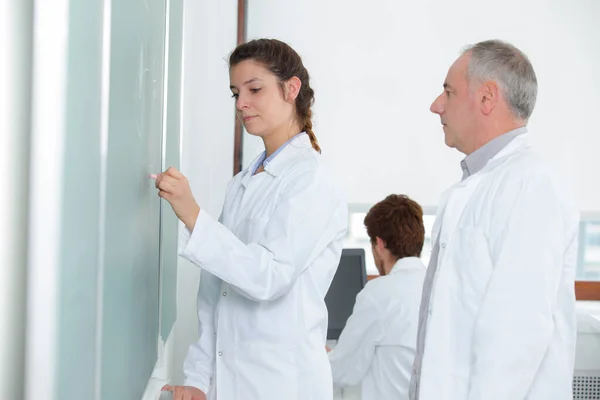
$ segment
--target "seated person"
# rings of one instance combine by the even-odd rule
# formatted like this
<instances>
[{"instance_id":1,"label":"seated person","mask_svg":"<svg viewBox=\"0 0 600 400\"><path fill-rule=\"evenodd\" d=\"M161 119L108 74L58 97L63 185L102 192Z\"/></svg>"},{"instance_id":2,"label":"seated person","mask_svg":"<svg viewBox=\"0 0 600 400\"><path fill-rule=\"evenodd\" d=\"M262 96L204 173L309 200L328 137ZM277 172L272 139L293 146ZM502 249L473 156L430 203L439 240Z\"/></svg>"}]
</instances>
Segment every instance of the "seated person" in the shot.
<instances>
[{"instance_id":1,"label":"seated person","mask_svg":"<svg viewBox=\"0 0 600 400\"><path fill-rule=\"evenodd\" d=\"M420 301L426 269L419 257L424 243L423 209L414 201L403 195L391 195L370 209L364 221L372 246L374 261L381 276L368 282L364 289L357 296L355 305L336 346L329 353L334 385L340 387L362 383L362 400L400 400L407 399L413 361L415 354Z\"/></svg>"}]
</instances>

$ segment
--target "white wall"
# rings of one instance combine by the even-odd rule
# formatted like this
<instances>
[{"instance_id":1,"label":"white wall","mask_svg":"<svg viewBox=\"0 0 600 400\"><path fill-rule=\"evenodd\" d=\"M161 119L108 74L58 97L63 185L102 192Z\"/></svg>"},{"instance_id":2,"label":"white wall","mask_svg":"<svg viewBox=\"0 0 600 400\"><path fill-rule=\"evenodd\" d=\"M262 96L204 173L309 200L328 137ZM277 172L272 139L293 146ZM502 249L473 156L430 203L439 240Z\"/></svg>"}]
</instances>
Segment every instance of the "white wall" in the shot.
<instances>
[{"instance_id":1,"label":"white wall","mask_svg":"<svg viewBox=\"0 0 600 400\"><path fill-rule=\"evenodd\" d=\"M224 198L227 183L233 175L234 104L230 96L227 57L236 45L237 0L202 0L185 2L184 25L184 55L182 147L181 170L187 176L199 205L215 218L219 216ZM173 359L173 383L183 383L182 365L189 345L197 340L196 296L199 282L199 269L184 260L180 259L178 273L177 308L177 319L174 331L176 336Z\"/></svg>"},{"instance_id":2,"label":"white wall","mask_svg":"<svg viewBox=\"0 0 600 400\"><path fill-rule=\"evenodd\" d=\"M442 191L460 178L460 153L445 147L438 117L429 112L429 105L440 92L447 70L464 45L491 38L498 38L511 42L528 54L536 70L539 83L538 103L530 122L530 129L538 146L574 184L583 211L600 211L599 171L600 127L597 116L600 105L600 29L596 27L600 12L600 3L592 0L573 2L566 0L507 0L500 5L472 0L400 2L395 0L374 0L367 2L332 0L306 0L299 2L284 2L277 0L249 0L248 38L274 37L288 42L302 55L311 76L316 95L315 130L326 156L342 178L351 203L372 203L392 192L406 193L425 206L435 206ZM256 153L261 144L250 140L244 147L244 165Z\"/></svg>"}]
</instances>

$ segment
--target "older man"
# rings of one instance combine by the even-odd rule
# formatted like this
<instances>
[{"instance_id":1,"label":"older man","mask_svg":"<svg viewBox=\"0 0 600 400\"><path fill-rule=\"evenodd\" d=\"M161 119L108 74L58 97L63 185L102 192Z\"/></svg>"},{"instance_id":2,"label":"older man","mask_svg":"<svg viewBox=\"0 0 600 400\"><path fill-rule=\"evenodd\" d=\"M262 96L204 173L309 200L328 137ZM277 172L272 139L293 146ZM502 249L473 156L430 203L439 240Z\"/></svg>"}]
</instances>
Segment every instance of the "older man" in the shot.
<instances>
[{"instance_id":1,"label":"older man","mask_svg":"<svg viewBox=\"0 0 600 400\"><path fill-rule=\"evenodd\" d=\"M578 211L573 202L546 166L534 153L526 125L535 105L537 90L537 80L531 63L523 53L512 45L499 41L484 41L468 48L449 69L443 91L431 106L431 111L440 116L446 144L467 155L462 162L463 178L442 196L433 234L435 242L424 285L420 310L417 349L411 381L410 398L422 400L521 400L572 399L572 380L576 334L574 279L577 257Z\"/></svg>"}]
</instances>

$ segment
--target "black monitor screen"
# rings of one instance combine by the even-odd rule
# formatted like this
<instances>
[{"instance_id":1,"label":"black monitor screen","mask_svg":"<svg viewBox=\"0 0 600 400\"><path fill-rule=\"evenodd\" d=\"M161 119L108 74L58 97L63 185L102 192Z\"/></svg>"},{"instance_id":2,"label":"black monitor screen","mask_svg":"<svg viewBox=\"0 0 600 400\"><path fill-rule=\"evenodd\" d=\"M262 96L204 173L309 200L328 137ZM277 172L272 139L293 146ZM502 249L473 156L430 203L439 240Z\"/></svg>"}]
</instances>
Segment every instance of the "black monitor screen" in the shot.
<instances>
[{"instance_id":1,"label":"black monitor screen","mask_svg":"<svg viewBox=\"0 0 600 400\"><path fill-rule=\"evenodd\" d=\"M327 340L334 340L338 339L346 323L352 312L357 294L362 290L366 283L366 276L365 253L363 249L343 249L340 263L326 296L325 301L328 311L328 325Z\"/></svg>"}]
</instances>

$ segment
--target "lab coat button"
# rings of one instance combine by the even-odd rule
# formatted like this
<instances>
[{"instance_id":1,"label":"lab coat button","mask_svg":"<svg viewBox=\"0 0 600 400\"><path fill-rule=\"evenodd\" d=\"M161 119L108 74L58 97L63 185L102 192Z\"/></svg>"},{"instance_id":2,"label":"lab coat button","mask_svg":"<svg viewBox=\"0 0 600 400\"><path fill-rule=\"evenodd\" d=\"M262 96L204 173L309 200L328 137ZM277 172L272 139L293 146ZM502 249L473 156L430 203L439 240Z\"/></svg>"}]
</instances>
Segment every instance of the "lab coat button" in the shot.
<instances>
[{"instance_id":1,"label":"lab coat button","mask_svg":"<svg viewBox=\"0 0 600 400\"><path fill-rule=\"evenodd\" d=\"M441 246L443 248L447 247L446 246L446 243L442 243Z\"/></svg>"},{"instance_id":2,"label":"lab coat button","mask_svg":"<svg viewBox=\"0 0 600 400\"><path fill-rule=\"evenodd\" d=\"M222 356L223 353L222 352L218 352L218 355L221 356Z\"/></svg>"},{"instance_id":3,"label":"lab coat button","mask_svg":"<svg viewBox=\"0 0 600 400\"><path fill-rule=\"evenodd\" d=\"M223 292L223 296L226 296L227 294L227 292Z\"/></svg>"}]
</instances>

